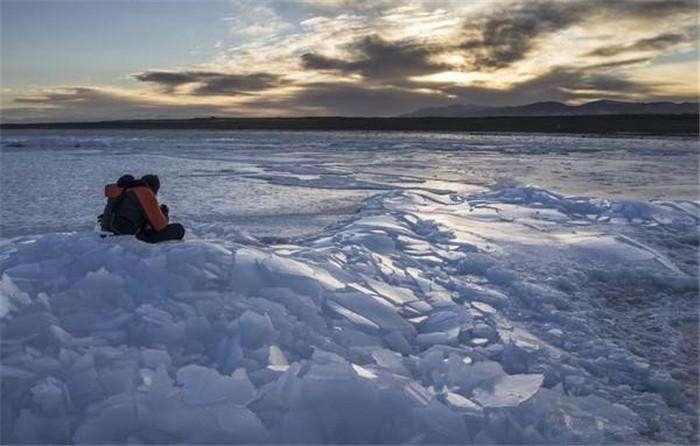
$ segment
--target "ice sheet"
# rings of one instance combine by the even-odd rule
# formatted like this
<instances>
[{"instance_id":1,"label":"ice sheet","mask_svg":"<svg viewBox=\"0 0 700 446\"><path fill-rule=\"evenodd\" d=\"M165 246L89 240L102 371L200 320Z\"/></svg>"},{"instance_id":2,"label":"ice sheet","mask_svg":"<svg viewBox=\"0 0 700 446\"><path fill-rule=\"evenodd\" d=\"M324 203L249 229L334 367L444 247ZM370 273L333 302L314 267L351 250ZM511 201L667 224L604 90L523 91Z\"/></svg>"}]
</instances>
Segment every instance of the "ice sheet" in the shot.
<instances>
[{"instance_id":1,"label":"ice sheet","mask_svg":"<svg viewBox=\"0 0 700 446\"><path fill-rule=\"evenodd\" d=\"M2 440L9 443L284 443L551 443L652 442L697 443L697 354L689 347L697 337L698 283L697 263L698 203L685 199L684 184L695 174L696 142L597 138L378 134L364 135L260 132L194 134L177 137L157 133L113 135L16 135L27 147L3 151L3 224L10 221L14 232L0 242L0 293ZM127 237L103 238L76 223L100 208L91 193L120 169L150 169L159 166L164 174L164 196L191 230L185 241L152 246ZM549 179L549 187L490 182L500 174L534 178L545 174L523 174L527 167L569 166L577 179L606 159L599 175L622 169L612 180L620 190L641 178L625 170L629 160L658 167L661 175L675 176L678 196L642 189L643 200L604 188L570 196L580 180ZM34 205L20 206L20 189L4 187L10 177L20 184L27 160L48 162L50 191L80 191L61 227L37 225L27 218ZM275 215L250 224L264 230L247 234L231 215L256 208ZM306 213L294 234L279 231L288 219L292 202ZM60 174L69 163L90 173L80 178ZM72 153L76 137L90 153ZM360 150L365 167L355 169ZM316 226L318 214L330 220ZM517 157L527 159L503 169Z\"/></svg>"}]
</instances>

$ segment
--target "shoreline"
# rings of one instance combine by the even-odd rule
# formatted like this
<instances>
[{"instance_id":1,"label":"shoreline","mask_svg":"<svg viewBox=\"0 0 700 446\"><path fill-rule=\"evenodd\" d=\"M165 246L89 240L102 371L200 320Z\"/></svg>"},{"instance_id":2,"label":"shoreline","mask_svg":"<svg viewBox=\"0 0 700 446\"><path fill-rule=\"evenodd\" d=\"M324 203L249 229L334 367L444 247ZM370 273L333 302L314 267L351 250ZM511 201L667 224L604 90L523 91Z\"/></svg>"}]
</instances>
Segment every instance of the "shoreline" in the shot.
<instances>
[{"instance_id":1,"label":"shoreline","mask_svg":"<svg viewBox=\"0 0 700 446\"><path fill-rule=\"evenodd\" d=\"M230 118L146 119L80 122L1 123L0 130L29 129L52 129L91 130L95 129L132 130L259 130L322 131L392 131L415 132L437 131L463 133L532 133L642 136L697 136L700 132L700 116L696 114L669 115L663 114L642 115L591 115L569 116L501 117L455 118L408 118L320 117L284 118Z\"/></svg>"}]
</instances>

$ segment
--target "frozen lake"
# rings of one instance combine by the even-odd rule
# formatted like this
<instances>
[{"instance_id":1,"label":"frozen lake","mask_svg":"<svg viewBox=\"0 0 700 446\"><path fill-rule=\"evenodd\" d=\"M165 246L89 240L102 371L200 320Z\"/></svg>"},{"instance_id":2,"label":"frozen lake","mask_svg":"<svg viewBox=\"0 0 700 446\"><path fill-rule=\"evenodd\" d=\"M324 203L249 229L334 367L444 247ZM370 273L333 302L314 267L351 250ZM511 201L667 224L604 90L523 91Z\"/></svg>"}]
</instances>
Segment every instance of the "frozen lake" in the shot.
<instances>
[{"instance_id":1,"label":"frozen lake","mask_svg":"<svg viewBox=\"0 0 700 446\"><path fill-rule=\"evenodd\" d=\"M4 236L92 228L95 216L103 206L102 186L128 171L137 174L157 172L162 180L161 200L170 204L176 218L191 226L200 222L230 224L256 235L295 234L317 230L341 215L354 212L364 198L379 192L406 188L465 193L500 183L533 185L564 194L613 199L697 199L698 145L694 139L662 138L590 138L567 136L317 132L111 131L3 131L3 147L0 153L2 217L0 231Z\"/></svg>"},{"instance_id":2,"label":"frozen lake","mask_svg":"<svg viewBox=\"0 0 700 446\"><path fill-rule=\"evenodd\" d=\"M3 131L0 155L0 315L2 334L2 439L11 442L95 442L504 443L698 442L698 177L699 147L696 139L666 138L387 133L240 131ZM94 220L104 205L103 186L125 173L161 175L160 200L170 206L172 220L183 223L189 231L184 242L150 246L127 237L98 238Z\"/></svg>"}]
</instances>

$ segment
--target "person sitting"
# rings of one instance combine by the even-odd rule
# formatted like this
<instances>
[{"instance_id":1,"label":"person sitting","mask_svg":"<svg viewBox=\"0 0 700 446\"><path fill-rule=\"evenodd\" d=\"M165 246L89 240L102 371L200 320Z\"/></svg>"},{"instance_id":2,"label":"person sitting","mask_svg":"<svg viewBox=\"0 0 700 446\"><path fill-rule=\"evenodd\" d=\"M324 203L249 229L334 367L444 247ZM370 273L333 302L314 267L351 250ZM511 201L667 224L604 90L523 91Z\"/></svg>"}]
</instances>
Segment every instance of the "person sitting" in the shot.
<instances>
[{"instance_id":1,"label":"person sitting","mask_svg":"<svg viewBox=\"0 0 700 446\"><path fill-rule=\"evenodd\" d=\"M180 223L169 223L169 208L165 205L159 205L156 196L160 186L160 181L157 175L144 175L141 179L136 179L131 175L123 175L116 183L105 185L105 195L108 200L103 212L98 218L102 230L117 235L135 235L137 239L150 243L156 243L171 240L179 240L184 237L185 229Z\"/></svg>"}]
</instances>

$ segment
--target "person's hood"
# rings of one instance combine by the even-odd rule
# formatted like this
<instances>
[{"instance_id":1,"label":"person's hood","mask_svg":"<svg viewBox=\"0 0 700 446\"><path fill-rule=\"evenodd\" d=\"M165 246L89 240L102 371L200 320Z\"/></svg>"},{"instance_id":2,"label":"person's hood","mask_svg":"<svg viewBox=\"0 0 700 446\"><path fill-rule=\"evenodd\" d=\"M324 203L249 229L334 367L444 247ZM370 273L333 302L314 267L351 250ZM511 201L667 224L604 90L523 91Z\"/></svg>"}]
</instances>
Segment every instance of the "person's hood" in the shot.
<instances>
[{"instance_id":1,"label":"person's hood","mask_svg":"<svg viewBox=\"0 0 700 446\"><path fill-rule=\"evenodd\" d=\"M118 179L116 184L121 188L125 187L126 184L135 180L134 176L130 174L127 174L123 175Z\"/></svg>"},{"instance_id":2,"label":"person's hood","mask_svg":"<svg viewBox=\"0 0 700 446\"><path fill-rule=\"evenodd\" d=\"M125 180L122 178L120 178L120 182L116 183L109 184L105 186L105 196L109 199L115 199L119 197L124 190L135 187L149 187L147 183L141 179L137 179Z\"/></svg>"},{"instance_id":3,"label":"person's hood","mask_svg":"<svg viewBox=\"0 0 700 446\"><path fill-rule=\"evenodd\" d=\"M155 194L157 194L160 187L160 181L158 176L153 174L147 174L142 177L141 180L147 183L147 184Z\"/></svg>"}]
</instances>

